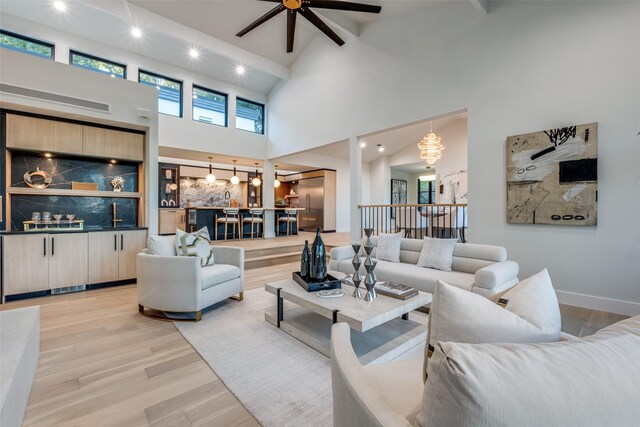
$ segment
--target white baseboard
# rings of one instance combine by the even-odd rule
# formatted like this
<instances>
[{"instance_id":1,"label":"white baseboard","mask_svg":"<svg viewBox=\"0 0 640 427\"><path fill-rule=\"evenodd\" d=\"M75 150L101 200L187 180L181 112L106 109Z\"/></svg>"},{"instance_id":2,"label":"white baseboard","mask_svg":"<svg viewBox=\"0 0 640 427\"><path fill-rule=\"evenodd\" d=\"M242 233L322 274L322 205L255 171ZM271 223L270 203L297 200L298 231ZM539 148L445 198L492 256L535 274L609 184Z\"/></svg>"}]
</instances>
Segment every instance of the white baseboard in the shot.
<instances>
[{"instance_id":1,"label":"white baseboard","mask_svg":"<svg viewBox=\"0 0 640 427\"><path fill-rule=\"evenodd\" d=\"M265 238L274 238L276 237L275 232L265 232L264 235Z\"/></svg>"},{"instance_id":2,"label":"white baseboard","mask_svg":"<svg viewBox=\"0 0 640 427\"><path fill-rule=\"evenodd\" d=\"M575 306L615 313L632 316L640 314L640 303L607 298L557 290L556 293L560 303Z\"/></svg>"}]
</instances>

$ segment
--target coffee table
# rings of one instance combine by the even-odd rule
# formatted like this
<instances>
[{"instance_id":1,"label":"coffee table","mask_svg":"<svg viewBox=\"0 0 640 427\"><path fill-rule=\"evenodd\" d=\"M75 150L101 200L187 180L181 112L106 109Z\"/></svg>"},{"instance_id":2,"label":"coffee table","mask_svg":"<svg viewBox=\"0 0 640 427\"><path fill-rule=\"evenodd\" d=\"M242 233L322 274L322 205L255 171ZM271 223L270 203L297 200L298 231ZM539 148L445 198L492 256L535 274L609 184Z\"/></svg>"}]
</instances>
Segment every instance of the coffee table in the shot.
<instances>
[{"instance_id":1,"label":"coffee table","mask_svg":"<svg viewBox=\"0 0 640 427\"><path fill-rule=\"evenodd\" d=\"M344 296L337 298L320 298L313 292L307 292L291 278L265 284L265 290L276 296L276 306L265 313L265 320L307 345L328 357L330 356L330 340L331 324L338 322L346 322L352 329L351 339L354 350L362 364L380 363L392 360L426 339L426 322L419 323L408 318L410 312L424 305L431 303L432 295L424 292L406 300L400 300L380 295L372 302L352 298L354 287L343 283ZM329 272L336 277L343 277L343 273Z\"/></svg>"}]
</instances>

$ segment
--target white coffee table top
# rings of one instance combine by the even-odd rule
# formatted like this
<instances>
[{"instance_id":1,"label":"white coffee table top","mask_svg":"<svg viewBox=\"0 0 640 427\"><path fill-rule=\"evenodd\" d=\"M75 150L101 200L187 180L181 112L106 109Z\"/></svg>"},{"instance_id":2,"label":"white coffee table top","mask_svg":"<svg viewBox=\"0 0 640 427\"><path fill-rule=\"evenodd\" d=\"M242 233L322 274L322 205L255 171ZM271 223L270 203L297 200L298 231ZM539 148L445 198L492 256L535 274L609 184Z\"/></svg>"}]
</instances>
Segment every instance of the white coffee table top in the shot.
<instances>
[{"instance_id":1,"label":"white coffee table top","mask_svg":"<svg viewBox=\"0 0 640 427\"><path fill-rule=\"evenodd\" d=\"M423 292L406 300L401 300L380 295L372 302L367 302L362 299L356 299L352 297L354 287L343 283L342 288L346 294L342 297L336 298L319 298L316 292L307 292L291 278L265 284L265 290L275 295L280 287L280 297L332 320L334 310L338 310L337 317L337 322L347 322L351 328L357 331L364 332L391 320L399 317L431 302L432 298L431 294ZM363 296L366 292L366 289L362 283L361 288ZM335 273L335 277L344 277L343 273Z\"/></svg>"}]
</instances>

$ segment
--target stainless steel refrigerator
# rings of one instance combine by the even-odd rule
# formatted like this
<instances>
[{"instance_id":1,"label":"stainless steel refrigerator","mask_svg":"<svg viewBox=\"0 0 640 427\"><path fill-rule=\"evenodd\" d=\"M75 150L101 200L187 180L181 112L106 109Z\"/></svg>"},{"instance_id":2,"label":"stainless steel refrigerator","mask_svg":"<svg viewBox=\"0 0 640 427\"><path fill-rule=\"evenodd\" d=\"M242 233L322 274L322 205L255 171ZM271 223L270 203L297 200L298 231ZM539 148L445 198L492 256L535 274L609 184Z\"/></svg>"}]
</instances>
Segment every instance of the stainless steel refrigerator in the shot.
<instances>
[{"instance_id":1,"label":"stainless steel refrigerator","mask_svg":"<svg viewBox=\"0 0 640 427\"><path fill-rule=\"evenodd\" d=\"M299 207L304 208L299 214L299 229L303 231L315 231L317 227L320 227L322 232L324 227L324 177L317 177L299 180L298 186L299 202Z\"/></svg>"}]
</instances>

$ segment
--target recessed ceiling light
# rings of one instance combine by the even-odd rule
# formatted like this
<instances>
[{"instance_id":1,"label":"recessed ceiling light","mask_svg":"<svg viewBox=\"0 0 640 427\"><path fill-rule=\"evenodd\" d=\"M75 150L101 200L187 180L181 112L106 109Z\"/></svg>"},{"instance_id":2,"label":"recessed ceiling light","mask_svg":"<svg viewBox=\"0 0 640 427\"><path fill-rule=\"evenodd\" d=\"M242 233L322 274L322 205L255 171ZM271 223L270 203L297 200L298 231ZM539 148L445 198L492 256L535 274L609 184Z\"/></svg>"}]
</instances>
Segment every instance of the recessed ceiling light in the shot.
<instances>
[{"instance_id":1,"label":"recessed ceiling light","mask_svg":"<svg viewBox=\"0 0 640 427\"><path fill-rule=\"evenodd\" d=\"M191 58L198 58L199 54L199 51L197 49L193 48L192 47L189 51L189 54Z\"/></svg>"},{"instance_id":2,"label":"recessed ceiling light","mask_svg":"<svg viewBox=\"0 0 640 427\"><path fill-rule=\"evenodd\" d=\"M140 28L136 27L133 27L131 30L131 35L136 38L140 38L142 36L142 32Z\"/></svg>"},{"instance_id":3,"label":"recessed ceiling light","mask_svg":"<svg viewBox=\"0 0 640 427\"><path fill-rule=\"evenodd\" d=\"M245 73L246 70L244 66L240 65L239 64L236 68L236 73L241 75Z\"/></svg>"},{"instance_id":4,"label":"recessed ceiling light","mask_svg":"<svg viewBox=\"0 0 640 427\"><path fill-rule=\"evenodd\" d=\"M63 1L59 0L57 0L53 2L53 5L57 10L62 11L66 11L66 5Z\"/></svg>"},{"instance_id":5,"label":"recessed ceiling light","mask_svg":"<svg viewBox=\"0 0 640 427\"><path fill-rule=\"evenodd\" d=\"M51 158L52 156L52 154L50 153L44 153L44 157L47 158Z\"/></svg>"},{"instance_id":6,"label":"recessed ceiling light","mask_svg":"<svg viewBox=\"0 0 640 427\"><path fill-rule=\"evenodd\" d=\"M361 148L365 148L367 144L365 143L367 142L362 141L361 143L360 141L360 146Z\"/></svg>"},{"instance_id":7,"label":"recessed ceiling light","mask_svg":"<svg viewBox=\"0 0 640 427\"><path fill-rule=\"evenodd\" d=\"M377 144L378 148L379 153L380 152L382 152L386 149L381 145L383 144Z\"/></svg>"}]
</instances>

